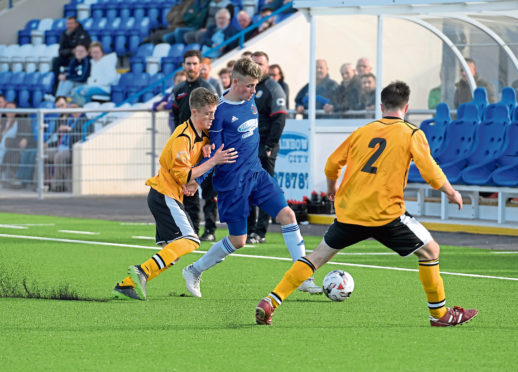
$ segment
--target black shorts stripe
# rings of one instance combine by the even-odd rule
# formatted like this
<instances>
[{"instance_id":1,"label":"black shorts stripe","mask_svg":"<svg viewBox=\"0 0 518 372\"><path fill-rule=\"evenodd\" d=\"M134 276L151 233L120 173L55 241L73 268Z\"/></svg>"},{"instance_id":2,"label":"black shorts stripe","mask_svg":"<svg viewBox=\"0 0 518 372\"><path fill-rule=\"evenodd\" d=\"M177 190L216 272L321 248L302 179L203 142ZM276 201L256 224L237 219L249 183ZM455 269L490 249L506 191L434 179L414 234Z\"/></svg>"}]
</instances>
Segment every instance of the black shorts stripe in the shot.
<instances>
[{"instance_id":1,"label":"black shorts stripe","mask_svg":"<svg viewBox=\"0 0 518 372\"><path fill-rule=\"evenodd\" d=\"M306 264L311 268L314 273L316 270L315 266L305 257L302 257L297 260L299 261Z\"/></svg>"},{"instance_id":2,"label":"black shorts stripe","mask_svg":"<svg viewBox=\"0 0 518 372\"><path fill-rule=\"evenodd\" d=\"M434 266L439 265L439 260L434 260L430 261L419 261L419 266Z\"/></svg>"},{"instance_id":3,"label":"black shorts stripe","mask_svg":"<svg viewBox=\"0 0 518 372\"><path fill-rule=\"evenodd\" d=\"M270 292L270 296L278 303L279 306L282 302L282 300L279 295L278 295L274 292Z\"/></svg>"}]
</instances>

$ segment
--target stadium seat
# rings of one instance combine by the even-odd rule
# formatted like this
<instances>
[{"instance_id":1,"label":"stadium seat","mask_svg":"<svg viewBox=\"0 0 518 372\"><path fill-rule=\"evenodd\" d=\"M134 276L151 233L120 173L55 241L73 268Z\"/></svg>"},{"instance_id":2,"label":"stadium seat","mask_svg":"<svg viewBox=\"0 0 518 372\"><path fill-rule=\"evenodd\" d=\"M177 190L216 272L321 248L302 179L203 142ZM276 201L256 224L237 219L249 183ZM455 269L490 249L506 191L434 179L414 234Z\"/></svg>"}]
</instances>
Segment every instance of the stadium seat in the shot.
<instances>
[{"instance_id":1,"label":"stadium seat","mask_svg":"<svg viewBox=\"0 0 518 372\"><path fill-rule=\"evenodd\" d=\"M33 45L37 45L44 44L45 34L45 32L51 29L53 24L54 20L50 18L46 18L41 20L39 24L37 29L31 31L31 44Z\"/></svg>"},{"instance_id":2,"label":"stadium seat","mask_svg":"<svg viewBox=\"0 0 518 372\"><path fill-rule=\"evenodd\" d=\"M16 53L11 56L10 63L10 69L12 72L16 72L21 71L24 69L25 63L26 58L32 54L35 47L31 44L24 44L17 49Z\"/></svg>"},{"instance_id":3,"label":"stadium seat","mask_svg":"<svg viewBox=\"0 0 518 372\"><path fill-rule=\"evenodd\" d=\"M165 76L163 73L157 73L155 74L150 74L149 84L150 86L154 84ZM162 84L157 84L152 90L153 95L155 95L159 94L162 90Z\"/></svg>"},{"instance_id":4,"label":"stadium seat","mask_svg":"<svg viewBox=\"0 0 518 372\"><path fill-rule=\"evenodd\" d=\"M70 3L64 5L63 9L64 11L64 17L75 16L77 15L77 5L85 2L83 1L85 0L70 0Z\"/></svg>"},{"instance_id":5,"label":"stadium seat","mask_svg":"<svg viewBox=\"0 0 518 372\"><path fill-rule=\"evenodd\" d=\"M516 107L513 115L513 119L506 129L506 134L507 146L502 156L499 160L497 169L493 171L491 177L494 184L499 186L512 187L518 187L518 107Z\"/></svg>"},{"instance_id":6,"label":"stadium seat","mask_svg":"<svg viewBox=\"0 0 518 372\"><path fill-rule=\"evenodd\" d=\"M186 51L193 50L201 50L201 45L197 43L191 43L186 45L184 50Z\"/></svg>"},{"instance_id":7,"label":"stadium seat","mask_svg":"<svg viewBox=\"0 0 518 372\"><path fill-rule=\"evenodd\" d=\"M514 89L511 87L506 87L502 89L502 97L500 102L508 107L509 111L510 119L512 119L512 116L517 105L516 93Z\"/></svg>"},{"instance_id":8,"label":"stadium seat","mask_svg":"<svg viewBox=\"0 0 518 372\"><path fill-rule=\"evenodd\" d=\"M93 19L97 20L101 18L106 18L106 16L107 4L112 0L97 0L97 2L91 4L90 7L90 15Z\"/></svg>"},{"instance_id":9,"label":"stadium seat","mask_svg":"<svg viewBox=\"0 0 518 372\"><path fill-rule=\"evenodd\" d=\"M26 24L24 29L19 31L18 32L18 44L21 45L29 44L31 41L31 33L32 31L37 29L39 25L40 21L39 19L30 19Z\"/></svg>"},{"instance_id":10,"label":"stadium seat","mask_svg":"<svg viewBox=\"0 0 518 372\"><path fill-rule=\"evenodd\" d=\"M118 84L111 87L111 92L112 100L117 106L126 99L132 95L147 87L149 84L149 74L142 72L131 72L122 74ZM132 99L132 103L138 102L143 99L141 95L141 97L137 99ZM149 93L145 94L146 100L151 98Z\"/></svg>"},{"instance_id":11,"label":"stadium seat","mask_svg":"<svg viewBox=\"0 0 518 372\"><path fill-rule=\"evenodd\" d=\"M57 56L58 56L59 50L59 44L51 44L53 45L48 45L45 52L43 56L39 57L38 65L39 64L38 70L42 73L47 72L51 70L52 63L52 59Z\"/></svg>"},{"instance_id":12,"label":"stadium seat","mask_svg":"<svg viewBox=\"0 0 518 372\"><path fill-rule=\"evenodd\" d=\"M53 89L54 81L54 74L51 70L50 72L41 73L38 81L32 92L32 103L33 107L37 107L43 100L44 94L51 94Z\"/></svg>"},{"instance_id":13,"label":"stadium seat","mask_svg":"<svg viewBox=\"0 0 518 372\"><path fill-rule=\"evenodd\" d=\"M20 45L16 44L11 44L5 48L0 56L0 71L9 71L10 69L10 65L11 59L13 56L17 55L19 48L20 50Z\"/></svg>"},{"instance_id":14,"label":"stadium seat","mask_svg":"<svg viewBox=\"0 0 518 372\"><path fill-rule=\"evenodd\" d=\"M461 144L455 149L457 154L456 158L449 162L442 162L441 167L449 180L453 183L463 182L462 171L470 166L476 166L486 162L493 161L499 158L504 150L505 136L506 128L509 122L508 108L503 104L499 103L489 105L495 107L490 117L486 117L476 128L473 144L470 148Z\"/></svg>"},{"instance_id":15,"label":"stadium seat","mask_svg":"<svg viewBox=\"0 0 518 372\"><path fill-rule=\"evenodd\" d=\"M12 74L10 71L4 71L0 72L0 93L5 95L5 92L6 86L9 82L11 78Z\"/></svg>"},{"instance_id":16,"label":"stadium seat","mask_svg":"<svg viewBox=\"0 0 518 372\"><path fill-rule=\"evenodd\" d=\"M49 30L45 31L45 44L49 45L57 43L59 43L60 37L62 33L66 28L66 18L59 18L53 21L52 27Z\"/></svg>"},{"instance_id":17,"label":"stadium seat","mask_svg":"<svg viewBox=\"0 0 518 372\"><path fill-rule=\"evenodd\" d=\"M465 103L465 108L463 117L452 121L446 128L445 139L444 143L436 154L435 158L440 165L449 163L463 157L471 151L474 141L475 130L479 122L478 117L478 111L476 107L473 103Z\"/></svg>"},{"instance_id":18,"label":"stadium seat","mask_svg":"<svg viewBox=\"0 0 518 372\"><path fill-rule=\"evenodd\" d=\"M114 40L114 36L116 32L121 26L121 19L118 17L112 19L108 18L106 20L106 26L100 30L100 42L105 53L111 53L113 49L112 45Z\"/></svg>"},{"instance_id":19,"label":"stadium seat","mask_svg":"<svg viewBox=\"0 0 518 372\"><path fill-rule=\"evenodd\" d=\"M40 72L31 72L26 74L22 83L18 88L18 106L22 108L27 108L31 107L31 100L32 92L37 85L40 77Z\"/></svg>"},{"instance_id":20,"label":"stadium seat","mask_svg":"<svg viewBox=\"0 0 518 372\"><path fill-rule=\"evenodd\" d=\"M113 46L114 50L118 55L123 56L134 54L136 53L140 39L138 32L135 29L135 20L132 16L128 18L121 18L121 24L119 28L114 31L114 35Z\"/></svg>"},{"instance_id":21,"label":"stadium seat","mask_svg":"<svg viewBox=\"0 0 518 372\"><path fill-rule=\"evenodd\" d=\"M139 46L137 50L136 55L130 58L130 64L132 72L144 72L145 66L146 58L152 55L154 49L154 45L150 43L146 43Z\"/></svg>"},{"instance_id":22,"label":"stadium seat","mask_svg":"<svg viewBox=\"0 0 518 372\"><path fill-rule=\"evenodd\" d=\"M47 50L47 46L44 44L43 44L33 47L33 50L31 54L25 58L25 68L24 68L27 73L35 71L38 69L39 59L40 57L44 56Z\"/></svg>"},{"instance_id":23,"label":"stadium seat","mask_svg":"<svg viewBox=\"0 0 518 372\"><path fill-rule=\"evenodd\" d=\"M160 69L160 63L162 58L168 55L171 45L167 43L157 44L154 48L152 56L146 58L146 72L152 75L157 74Z\"/></svg>"},{"instance_id":24,"label":"stadium seat","mask_svg":"<svg viewBox=\"0 0 518 372\"><path fill-rule=\"evenodd\" d=\"M434 118L423 121L420 126L420 129L424 132L427 139L432 157L435 157L443 145L447 126L451 121L450 112L446 103L440 103L436 109L436 113ZM413 162L409 168L408 181L421 183L425 182L415 164Z\"/></svg>"},{"instance_id":25,"label":"stadium seat","mask_svg":"<svg viewBox=\"0 0 518 372\"><path fill-rule=\"evenodd\" d=\"M4 94L6 101L10 101L14 102L17 101L17 95L19 88L22 84L25 78L26 73L22 71L13 72L9 81L4 87L3 85Z\"/></svg>"},{"instance_id":26,"label":"stadium seat","mask_svg":"<svg viewBox=\"0 0 518 372\"><path fill-rule=\"evenodd\" d=\"M485 88L483 87L478 87L474 90L473 95L473 99L471 102L475 104L477 107L478 112L480 117L480 119L482 119L482 115L485 109L488 105L489 103L487 97L487 92Z\"/></svg>"}]
</instances>

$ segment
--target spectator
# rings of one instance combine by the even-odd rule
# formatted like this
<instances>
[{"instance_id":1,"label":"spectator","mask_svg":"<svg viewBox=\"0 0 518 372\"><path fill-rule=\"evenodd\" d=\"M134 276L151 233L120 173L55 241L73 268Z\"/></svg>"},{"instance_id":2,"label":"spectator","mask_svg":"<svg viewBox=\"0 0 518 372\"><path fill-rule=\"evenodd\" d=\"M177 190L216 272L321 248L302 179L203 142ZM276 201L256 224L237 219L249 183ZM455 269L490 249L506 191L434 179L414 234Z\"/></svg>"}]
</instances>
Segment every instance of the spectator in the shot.
<instances>
[{"instance_id":1,"label":"spectator","mask_svg":"<svg viewBox=\"0 0 518 372\"><path fill-rule=\"evenodd\" d=\"M361 90L357 101L353 103L353 110L375 110L376 95L375 97L376 85L376 79L375 74L369 73L361 76L360 80L361 82Z\"/></svg>"},{"instance_id":2,"label":"spectator","mask_svg":"<svg viewBox=\"0 0 518 372\"><path fill-rule=\"evenodd\" d=\"M433 88L429 91L428 100L428 109L435 109L437 106L441 101L441 85L437 86L438 87Z\"/></svg>"},{"instance_id":3,"label":"spectator","mask_svg":"<svg viewBox=\"0 0 518 372\"><path fill-rule=\"evenodd\" d=\"M54 158L58 151L58 146L61 133L59 129L61 126L66 124L70 115L67 113L62 113L50 118L47 122L46 134L44 136L45 143L44 144L44 150L45 154L44 159L44 181L50 190L50 182L53 177L54 165ZM67 97L59 96L55 98L54 105L55 103L56 108L63 109L67 109L69 105Z\"/></svg>"},{"instance_id":4,"label":"spectator","mask_svg":"<svg viewBox=\"0 0 518 372\"><path fill-rule=\"evenodd\" d=\"M231 20L230 13L225 7L216 13L216 23L208 28L206 33L205 33L201 44L202 46L202 53L211 58L217 58L231 50L238 45L238 39L225 46L219 47L223 42L238 33L239 31L232 26L230 22ZM214 48L218 48L219 49L213 50L209 53L208 51Z\"/></svg>"},{"instance_id":5,"label":"spectator","mask_svg":"<svg viewBox=\"0 0 518 372\"><path fill-rule=\"evenodd\" d=\"M241 58L251 58L252 54L253 53L249 51L245 51L241 54Z\"/></svg>"},{"instance_id":6,"label":"spectator","mask_svg":"<svg viewBox=\"0 0 518 372\"><path fill-rule=\"evenodd\" d=\"M57 152L54 157L53 161L54 165L54 174L51 183L51 191L60 192L72 192L72 170L71 166L73 145L77 142L81 140L83 127L88 119L84 113L79 112L77 113L72 113L67 119L66 124L62 124L58 127L59 137L57 147ZM69 108L81 108L81 102L72 101L69 104Z\"/></svg>"},{"instance_id":7,"label":"spectator","mask_svg":"<svg viewBox=\"0 0 518 372\"><path fill-rule=\"evenodd\" d=\"M263 75L256 87L255 101L259 117L258 116L259 124L258 129L260 138L258 154L262 167L270 176L274 176L276 158L280 148L279 142L284 128L287 114L285 93L279 84L272 78L268 75L269 67L269 59L267 54L261 51L252 54L252 60L261 68ZM260 243L264 243L270 220L270 215L260 208L256 222L256 207L251 207L247 225L248 231L247 241L253 244Z\"/></svg>"},{"instance_id":8,"label":"spectator","mask_svg":"<svg viewBox=\"0 0 518 372\"><path fill-rule=\"evenodd\" d=\"M32 132L30 124L27 118L20 117L15 113L5 113L6 119L0 135L0 168L1 180L4 182L9 182L13 180L19 165L22 151L31 144ZM16 109L17 107L14 102L7 102L4 108L9 109Z\"/></svg>"},{"instance_id":9,"label":"spectator","mask_svg":"<svg viewBox=\"0 0 518 372\"><path fill-rule=\"evenodd\" d=\"M184 43L184 36L187 32L199 29L203 27L207 18L208 12L208 8L209 0L195 0L193 4L183 13L183 23L186 25L183 27L178 27L172 32L163 35L162 40L167 43L173 44L178 43Z\"/></svg>"},{"instance_id":10,"label":"spectator","mask_svg":"<svg viewBox=\"0 0 518 372\"><path fill-rule=\"evenodd\" d=\"M216 94L215 88L200 76L201 62L201 53L197 50L189 50L184 55L183 67L187 75L187 80L173 87L173 95L172 110L174 117L174 121L176 125L180 125L189 119L191 115L189 103L189 98L192 91L196 88L203 87ZM193 224L194 229L197 235L199 231L200 200L198 189L193 196L184 196L184 206ZM205 212L205 218L214 218L216 211L212 213ZM201 186L204 191L208 186L204 182ZM225 8L221 11L229 12ZM210 227L212 222L208 222ZM215 227L215 219L213 222Z\"/></svg>"},{"instance_id":11,"label":"spectator","mask_svg":"<svg viewBox=\"0 0 518 372\"><path fill-rule=\"evenodd\" d=\"M86 83L87 80L90 74L91 66L90 59L88 55L88 47L82 44L78 44L74 49L74 54L75 56L70 63L66 72L62 73L58 76L59 82L58 88L56 92L56 96L68 96L71 91L75 88Z\"/></svg>"},{"instance_id":12,"label":"spectator","mask_svg":"<svg viewBox=\"0 0 518 372\"><path fill-rule=\"evenodd\" d=\"M254 37L265 31L270 28L275 24L275 17L271 16L268 20L266 20L256 29L254 31L250 37ZM260 12L261 20L262 20L268 17L273 13L273 9L269 6L264 6Z\"/></svg>"},{"instance_id":13,"label":"spectator","mask_svg":"<svg viewBox=\"0 0 518 372\"><path fill-rule=\"evenodd\" d=\"M59 53L58 57L54 58L52 62L54 75L56 77L68 67L74 56L73 53L74 48L79 44L85 45L87 48L91 41L90 36L87 31L84 30L82 26L77 20L75 16L69 16L66 21L66 28L61 35L59 45ZM55 83L55 89L57 86L58 80L56 78Z\"/></svg>"},{"instance_id":14,"label":"spectator","mask_svg":"<svg viewBox=\"0 0 518 372\"><path fill-rule=\"evenodd\" d=\"M322 109L326 103L330 103L338 86L337 82L329 78L327 62L323 59L318 59L316 62L316 109ZM307 109L308 94L309 84L306 84L298 93L295 99L297 113L303 113L305 109Z\"/></svg>"},{"instance_id":15,"label":"spectator","mask_svg":"<svg viewBox=\"0 0 518 372\"><path fill-rule=\"evenodd\" d=\"M357 60L356 67L356 73L351 82L351 88L357 92L356 97L358 96L359 92L361 92L361 76L367 74L371 73L373 68L369 59L365 57L362 57ZM350 107L354 106L357 101L357 98L351 105Z\"/></svg>"},{"instance_id":16,"label":"spectator","mask_svg":"<svg viewBox=\"0 0 518 372\"><path fill-rule=\"evenodd\" d=\"M228 70L231 75L232 73L233 67L236 61L234 60L229 60L226 65L226 67ZM244 54L247 52L243 53ZM251 53L250 56L251 58Z\"/></svg>"},{"instance_id":17,"label":"spectator","mask_svg":"<svg viewBox=\"0 0 518 372\"><path fill-rule=\"evenodd\" d=\"M33 130L35 141L23 151L17 173L15 181L12 182L11 187L16 188L28 188L35 185L34 174L36 156L37 154L36 142L38 137L37 133L37 122L36 126ZM57 116L54 114L47 114L45 117L46 124L43 137L43 148L47 158L49 158L49 152L52 152L52 148L55 148L57 141L56 128L57 130L57 121L58 123L63 116ZM64 109L68 107L68 103L66 97L62 96L58 96L55 100L55 108Z\"/></svg>"},{"instance_id":18,"label":"spectator","mask_svg":"<svg viewBox=\"0 0 518 372\"><path fill-rule=\"evenodd\" d=\"M218 74L223 90L225 90L229 88L231 83L231 72L227 69L229 68L222 68L218 73Z\"/></svg>"},{"instance_id":19,"label":"spectator","mask_svg":"<svg viewBox=\"0 0 518 372\"><path fill-rule=\"evenodd\" d=\"M149 42L155 44L163 42L163 35L173 33L176 28L183 27L187 27L183 20L184 15L189 8L193 5L195 0L181 0L181 1L172 6L166 16L166 20L168 23L168 27L155 30L151 32L149 38L143 42Z\"/></svg>"},{"instance_id":20,"label":"spectator","mask_svg":"<svg viewBox=\"0 0 518 372\"><path fill-rule=\"evenodd\" d=\"M225 8L229 11L231 19L232 19L234 12L234 6L230 0L211 0L209 4L208 13L206 21L204 26L200 29L187 32L184 36L185 43L189 44L194 43L201 44L205 33L208 29L210 27L216 23L216 13L221 9Z\"/></svg>"},{"instance_id":21,"label":"spectator","mask_svg":"<svg viewBox=\"0 0 518 372\"><path fill-rule=\"evenodd\" d=\"M176 125L174 121L174 116L172 110L173 101L172 88L169 93L165 94L162 99L153 103L152 110L157 111L169 110L169 119L168 124L172 133L174 132ZM186 75L185 71L181 70L175 73L173 82L173 86L175 86L182 82L186 80Z\"/></svg>"},{"instance_id":22,"label":"spectator","mask_svg":"<svg viewBox=\"0 0 518 372\"><path fill-rule=\"evenodd\" d=\"M265 2L265 6L272 8L272 10L276 10L285 5L286 4L290 3L294 0L266 0ZM288 14L292 13L296 11L297 10L292 7L291 8L284 11L283 10L283 14Z\"/></svg>"},{"instance_id":23,"label":"spectator","mask_svg":"<svg viewBox=\"0 0 518 372\"><path fill-rule=\"evenodd\" d=\"M212 85L216 92L219 98L222 94L223 90L223 88L219 79L214 78L210 76L211 68L211 62L210 58L203 58L201 62L200 74L203 79L207 81Z\"/></svg>"},{"instance_id":24,"label":"spectator","mask_svg":"<svg viewBox=\"0 0 518 372\"><path fill-rule=\"evenodd\" d=\"M289 87L285 80L284 74L279 64L272 64L269 68L269 76L279 84L283 90L286 96L286 107L289 111Z\"/></svg>"},{"instance_id":25,"label":"spectator","mask_svg":"<svg viewBox=\"0 0 518 372\"><path fill-rule=\"evenodd\" d=\"M465 72L462 68L460 72L462 77L456 84L456 88L454 96L454 105L456 109L463 103L471 101L473 98L472 91L468 83ZM477 87L484 87L486 90L489 103L493 103L496 102L496 92L494 86L490 83L479 76L477 72L476 64L474 60L470 58L465 58L465 60L475 81Z\"/></svg>"},{"instance_id":26,"label":"spectator","mask_svg":"<svg viewBox=\"0 0 518 372\"><path fill-rule=\"evenodd\" d=\"M351 105L352 97L358 96L359 92L356 87L352 82L356 75L356 71L351 63L344 63L340 68L340 73L342 77L342 81L338 87L333 98L331 103L324 105L324 109L326 113L337 112L344 112L351 109Z\"/></svg>"},{"instance_id":27,"label":"spectator","mask_svg":"<svg viewBox=\"0 0 518 372\"><path fill-rule=\"evenodd\" d=\"M72 99L83 104L91 101L93 95L110 95L111 85L115 84L118 78L116 67L117 60L117 56L114 52L104 56L102 46L99 42L92 42L90 45L90 58L91 67L90 74L85 85L77 87L72 90Z\"/></svg>"},{"instance_id":28,"label":"spectator","mask_svg":"<svg viewBox=\"0 0 518 372\"><path fill-rule=\"evenodd\" d=\"M237 15L237 20L240 26L241 30L245 30L247 28L252 25L252 19L248 13L246 11L242 10ZM244 38L245 42L252 38L255 32L254 28L245 33ZM251 56L251 52L249 52L250 54Z\"/></svg>"}]
</instances>

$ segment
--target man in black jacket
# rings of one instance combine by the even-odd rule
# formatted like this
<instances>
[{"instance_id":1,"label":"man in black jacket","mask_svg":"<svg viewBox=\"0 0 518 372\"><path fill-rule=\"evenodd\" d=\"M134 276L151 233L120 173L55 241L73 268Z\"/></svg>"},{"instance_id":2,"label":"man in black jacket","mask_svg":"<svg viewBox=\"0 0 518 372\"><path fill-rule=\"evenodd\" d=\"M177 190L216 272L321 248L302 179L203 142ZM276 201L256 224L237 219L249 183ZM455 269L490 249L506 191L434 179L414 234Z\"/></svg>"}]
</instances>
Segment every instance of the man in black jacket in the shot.
<instances>
[{"instance_id":1,"label":"man in black jacket","mask_svg":"<svg viewBox=\"0 0 518 372\"><path fill-rule=\"evenodd\" d=\"M273 79L268 75L269 67L269 59L267 54L261 51L258 51L252 54L252 60L261 67L263 74L261 81L257 84L255 100L259 115L259 133L260 137L259 152L259 156L263 168L272 176L274 175L275 164L277 155L280 147L279 143L282 132L284 128L287 114L286 103L286 96L281 86ZM255 220L256 216L255 208L251 208L251 212L248 221L248 243L264 243L267 230L269 224L270 216L260 209L256 224Z\"/></svg>"},{"instance_id":2,"label":"man in black jacket","mask_svg":"<svg viewBox=\"0 0 518 372\"><path fill-rule=\"evenodd\" d=\"M197 50L188 50L184 55L183 69L186 73L187 79L179 84L173 87L172 94L173 98L172 109L175 124L178 125L183 123L190 118L191 113L189 103L189 98L192 91L199 87L203 87L216 94L214 87L200 76L201 63L201 53ZM204 234L201 236L201 240L208 241L215 241L214 232L216 228L217 211L216 194L212 186L212 176L205 179L201 186L202 190L202 196L205 202L204 206L205 226ZM199 220L200 207L199 194L197 190L193 196L184 196L184 206L193 224L194 230L198 235L200 219Z\"/></svg>"},{"instance_id":3,"label":"man in black jacket","mask_svg":"<svg viewBox=\"0 0 518 372\"><path fill-rule=\"evenodd\" d=\"M66 28L61 35L59 45L59 55L53 59L52 64L55 80L54 92L58 82L57 76L60 74L61 67L68 67L74 56L73 53L73 49L79 44L85 45L88 48L90 44L91 40L90 36L87 31L83 29L82 25L78 22L75 16L69 16L66 21Z\"/></svg>"}]
</instances>

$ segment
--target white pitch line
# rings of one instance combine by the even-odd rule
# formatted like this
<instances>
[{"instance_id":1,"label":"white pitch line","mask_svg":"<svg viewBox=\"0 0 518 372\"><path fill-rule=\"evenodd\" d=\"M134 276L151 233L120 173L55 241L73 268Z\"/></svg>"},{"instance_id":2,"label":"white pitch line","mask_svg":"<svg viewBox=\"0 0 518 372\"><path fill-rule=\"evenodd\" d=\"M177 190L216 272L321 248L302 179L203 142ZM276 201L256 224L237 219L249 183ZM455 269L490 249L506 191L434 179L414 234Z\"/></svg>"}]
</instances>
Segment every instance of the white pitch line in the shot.
<instances>
[{"instance_id":1,"label":"white pitch line","mask_svg":"<svg viewBox=\"0 0 518 372\"><path fill-rule=\"evenodd\" d=\"M28 229L27 227L18 225L12 225L4 224L0 224L0 228L18 229Z\"/></svg>"},{"instance_id":2,"label":"white pitch line","mask_svg":"<svg viewBox=\"0 0 518 372\"><path fill-rule=\"evenodd\" d=\"M36 236L29 236L5 234L0 234L0 237L9 238L25 239L36 240L53 241L67 243L98 245L135 248L154 250L159 250L155 247L106 242L89 241L66 239L42 237ZM396 271L419 272L415 269L403 268L361 264L330 262L327 263L331 265L346 266L366 268L392 270ZM508 277L493 276L474 274L463 273L441 272L441 274L457 276L491 279L515 281L518 281L518 278ZM280 261L291 261L291 258L268 256L237 254L235 253L231 256L238 257L273 260ZM193 253L204 254L207 252L205 251L193 251Z\"/></svg>"},{"instance_id":3,"label":"white pitch line","mask_svg":"<svg viewBox=\"0 0 518 372\"><path fill-rule=\"evenodd\" d=\"M132 236L131 238L135 239L150 240L155 240L155 238L154 237L144 236Z\"/></svg>"},{"instance_id":4,"label":"white pitch line","mask_svg":"<svg viewBox=\"0 0 518 372\"><path fill-rule=\"evenodd\" d=\"M55 224L53 223L49 223L47 224L17 224L15 225L24 226L55 226Z\"/></svg>"},{"instance_id":5,"label":"white pitch line","mask_svg":"<svg viewBox=\"0 0 518 372\"><path fill-rule=\"evenodd\" d=\"M80 231L73 230L58 230L58 232L67 233L75 234L90 235L99 235L99 232Z\"/></svg>"},{"instance_id":6,"label":"white pitch line","mask_svg":"<svg viewBox=\"0 0 518 372\"><path fill-rule=\"evenodd\" d=\"M518 254L518 251L492 251L492 253L497 254Z\"/></svg>"}]
</instances>

